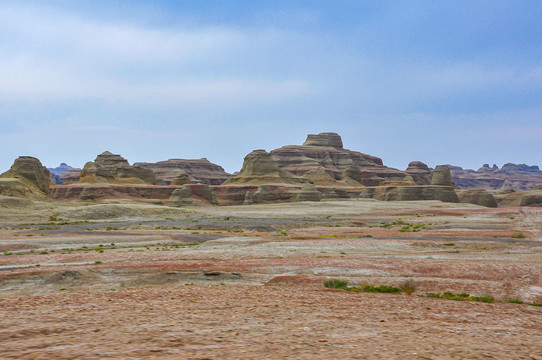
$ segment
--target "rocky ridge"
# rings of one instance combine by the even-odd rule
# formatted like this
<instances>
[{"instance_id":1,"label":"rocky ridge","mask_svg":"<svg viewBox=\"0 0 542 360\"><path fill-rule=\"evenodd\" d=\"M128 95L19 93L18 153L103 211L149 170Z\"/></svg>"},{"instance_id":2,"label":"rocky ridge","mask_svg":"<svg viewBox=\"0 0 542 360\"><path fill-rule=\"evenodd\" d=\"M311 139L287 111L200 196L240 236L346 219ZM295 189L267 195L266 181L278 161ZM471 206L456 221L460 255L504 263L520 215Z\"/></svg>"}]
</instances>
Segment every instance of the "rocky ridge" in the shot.
<instances>
[{"instance_id":1,"label":"rocky ridge","mask_svg":"<svg viewBox=\"0 0 542 360\"><path fill-rule=\"evenodd\" d=\"M149 169L153 171L156 177L158 185L169 185L177 176L181 170L186 172L191 177L191 182L195 183L198 182L209 185L219 185L231 177L233 176L225 171L222 167L216 164L212 163L206 158L199 159L171 159L154 163L138 162L134 163L134 166L138 166L142 168Z\"/></svg>"},{"instance_id":2,"label":"rocky ridge","mask_svg":"<svg viewBox=\"0 0 542 360\"><path fill-rule=\"evenodd\" d=\"M459 189L484 189L491 192L508 191L506 190L519 191L526 191L531 189L537 185L542 183L542 172L538 166L529 166L525 164L519 164L506 163L500 170L496 164L491 167L487 163L477 170L465 169L458 166L446 165L450 168L453 179Z\"/></svg>"}]
</instances>

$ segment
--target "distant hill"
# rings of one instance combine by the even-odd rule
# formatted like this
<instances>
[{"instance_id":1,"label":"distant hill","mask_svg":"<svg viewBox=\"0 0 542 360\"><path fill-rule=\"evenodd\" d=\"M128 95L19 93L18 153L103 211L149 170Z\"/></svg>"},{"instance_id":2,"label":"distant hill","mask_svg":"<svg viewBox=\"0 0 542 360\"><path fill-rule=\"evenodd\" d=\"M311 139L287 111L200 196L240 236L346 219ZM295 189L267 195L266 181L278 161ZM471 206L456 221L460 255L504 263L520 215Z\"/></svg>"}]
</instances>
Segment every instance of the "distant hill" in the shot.
<instances>
[{"instance_id":1,"label":"distant hill","mask_svg":"<svg viewBox=\"0 0 542 360\"><path fill-rule=\"evenodd\" d=\"M501 168L494 164L491 168L489 164L485 164L477 170L465 169L458 166L447 165L450 169L455 185L460 189L485 189L492 192L507 191L524 191L529 190L542 183L542 172L538 166L531 166L524 164L519 164L507 163Z\"/></svg>"}]
</instances>

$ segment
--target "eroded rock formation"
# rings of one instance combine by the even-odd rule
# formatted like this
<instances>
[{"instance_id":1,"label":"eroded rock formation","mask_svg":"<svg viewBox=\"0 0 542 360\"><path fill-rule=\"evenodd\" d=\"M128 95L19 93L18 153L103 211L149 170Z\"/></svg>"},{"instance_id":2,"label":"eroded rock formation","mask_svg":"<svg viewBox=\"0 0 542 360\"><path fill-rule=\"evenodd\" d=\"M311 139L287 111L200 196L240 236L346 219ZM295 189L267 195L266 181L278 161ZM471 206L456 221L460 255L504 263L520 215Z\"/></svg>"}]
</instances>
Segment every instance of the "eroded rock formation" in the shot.
<instances>
[{"instance_id":1,"label":"eroded rock formation","mask_svg":"<svg viewBox=\"0 0 542 360\"><path fill-rule=\"evenodd\" d=\"M232 175L224 171L222 167L211 162L205 158L199 159L170 159L166 161L161 161L154 163L137 162L133 165L152 170L154 173L158 182L163 185L169 185L181 170L186 172L194 182L199 182L210 185L219 185L232 176Z\"/></svg>"},{"instance_id":2,"label":"eroded rock formation","mask_svg":"<svg viewBox=\"0 0 542 360\"><path fill-rule=\"evenodd\" d=\"M377 186L381 181L390 180L401 180L405 177L405 173L399 170L383 166L381 158L342 148L343 144L339 135L335 133L322 133L316 135L312 134L308 135L307 139L302 146L294 145L289 145L271 151L270 153L276 161L280 169L284 170L299 176L302 176L309 172L321 167L336 180L340 180L345 169L352 167L359 168L361 176L361 183L366 186Z\"/></svg>"},{"instance_id":3,"label":"eroded rock formation","mask_svg":"<svg viewBox=\"0 0 542 360\"><path fill-rule=\"evenodd\" d=\"M9 170L0 175L0 195L6 196L21 197L40 200L50 198L50 174L48 169L42 165L40 161L36 158L28 156L21 156L14 161L14 163Z\"/></svg>"},{"instance_id":4,"label":"eroded rock formation","mask_svg":"<svg viewBox=\"0 0 542 360\"><path fill-rule=\"evenodd\" d=\"M511 190L516 191L526 191L531 189L538 184L542 184L542 172L538 166L531 166L524 164L516 164L508 163L499 169L494 163L492 167L485 163L479 170L464 169L458 166L449 165L454 182L459 189L472 189L476 188L485 189L491 192Z\"/></svg>"},{"instance_id":5,"label":"eroded rock formation","mask_svg":"<svg viewBox=\"0 0 542 360\"><path fill-rule=\"evenodd\" d=\"M428 166L424 163L419 161L413 161L408 164L407 170L406 168L405 172L412 177L415 183L419 185L431 185L432 173Z\"/></svg>"},{"instance_id":6,"label":"eroded rock formation","mask_svg":"<svg viewBox=\"0 0 542 360\"><path fill-rule=\"evenodd\" d=\"M182 185L189 184L191 181L189 174L184 170L180 170L176 176L171 182L171 185Z\"/></svg>"},{"instance_id":7,"label":"eroded rock formation","mask_svg":"<svg viewBox=\"0 0 542 360\"><path fill-rule=\"evenodd\" d=\"M445 165L439 165L434 169L431 180L431 185L445 186L449 186L454 187L455 185L452 179L451 173L449 168Z\"/></svg>"},{"instance_id":8,"label":"eroded rock formation","mask_svg":"<svg viewBox=\"0 0 542 360\"><path fill-rule=\"evenodd\" d=\"M464 203L469 203L483 206L488 207L498 207L498 204L494 196L485 190L483 189L472 189L470 190L461 190L457 191L458 199L459 197L459 202Z\"/></svg>"},{"instance_id":9,"label":"eroded rock formation","mask_svg":"<svg viewBox=\"0 0 542 360\"><path fill-rule=\"evenodd\" d=\"M156 178L152 170L146 169L136 166L131 166L125 158L107 151L98 155L94 162L87 162L82 170L79 181L83 183L113 183L136 184L156 184Z\"/></svg>"},{"instance_id":10,"label":"eroded rock formation","mask_svg":"<svg viewBox=\"0 0 542 360\"><path fill-rule=\"evenodd\" d=\"M243 167L238 175L227 180L223 185L236 184L279 184L284 183L288 184L309 183L308 180L294 175L279 168L274 158L264 150L259 149L250 153L244 158Z\"/></svg>"}]
</instances>

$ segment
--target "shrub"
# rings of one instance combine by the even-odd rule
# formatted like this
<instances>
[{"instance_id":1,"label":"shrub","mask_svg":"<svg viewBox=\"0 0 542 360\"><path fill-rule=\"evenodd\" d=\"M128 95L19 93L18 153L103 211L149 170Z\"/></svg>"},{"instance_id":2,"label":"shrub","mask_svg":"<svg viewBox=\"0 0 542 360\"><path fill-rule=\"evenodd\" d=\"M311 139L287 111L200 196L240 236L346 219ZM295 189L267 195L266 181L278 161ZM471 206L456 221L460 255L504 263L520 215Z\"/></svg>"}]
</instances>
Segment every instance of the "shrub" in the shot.
<instances>
[{"instance_id":1,"label":"shrub","mask_svg":"<svg viewBox=\"0 0 542 360\"><path fill-rule=\"evenodd\" d=\"M327 288L341 289L345 290L348 289L348 281L340 280L336 279L332 279L324 282L324 286Z\"/></svg>"},{"instance_id":2,"label":"shrub","mask_svg":"<svg viewBox=\"0 0 542 360\"><path fill-rule=\"evenodd\" d=\"M384 285L376 286L368 285L364 285L359 289L364 292L377 293L400 293L401 289L397 287L390 286Z\"/></svg>"},{"instance_id":3,"label":"shrub","mask_svg":"<svg viewBox=\"0 0 542 360\"><path fill-rule=\"evenodd\" d=\"M443 243L443 246L455 246L455 243Z\"/></svg>"},{"instance_id":4,"label":"shrub","mask_svg":"<svg viewBox=\"0 0 542 360\"><path fill-rule=\"evenodd\" d=\"M517 239L522 239L526 237L523 233L516 233L514 234L510 237Z\"/></svg>"},{"instance_id":5,"label":"shrub","mask_svg":"<svg viewBox=\"0 0 542 360\"><path fill-rule=\"evenodd\" d=\"M416 290L416 286L412 280L406 280L400 287L401 291L409 295L411 295Z\"/></svg>"},{"instance_id":6,"label":"shrub","mask_svg":"<svg viewBox=\"0 0 542 360\"><path fill-rule=\"evenodd\" d=\"M519 299L513 298L511 299L506 299L505 302L510 303L519 304L523 304L523 301Z\"/></svg>"}]
</instances>

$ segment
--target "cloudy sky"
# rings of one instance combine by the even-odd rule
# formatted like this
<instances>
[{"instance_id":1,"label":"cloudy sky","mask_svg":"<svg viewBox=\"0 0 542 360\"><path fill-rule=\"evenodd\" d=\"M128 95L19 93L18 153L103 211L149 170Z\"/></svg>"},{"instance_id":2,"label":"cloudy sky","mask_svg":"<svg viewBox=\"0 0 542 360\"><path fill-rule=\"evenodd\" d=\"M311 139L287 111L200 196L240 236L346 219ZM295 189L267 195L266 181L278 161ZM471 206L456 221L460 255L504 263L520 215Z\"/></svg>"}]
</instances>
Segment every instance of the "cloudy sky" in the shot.
<instances>
[{"instance_id":1,"label":"cloudy sky","mask_svg":"<svg viewBox=\"0 0 542 360\"><path fill-rule=\"evenodd\" d=\"M432 166L447 163L476 169L484 163L501 165L510 162L542 166L542 5L541 1L416 1L296 0L117 1L20 1L0 0L0 172L7 170L18 155L36 156L49 168L63 162L79 168L105 150L120 154L130 161L158 161L170 158L207 158L232 172L240 169L244 155L257 148L269 150L288 144L302 144L307 134L334 130L342 136L345 147L381 157L385 165L404 169L411 160L420 160Z\"/></svg>"}]
</instances>

